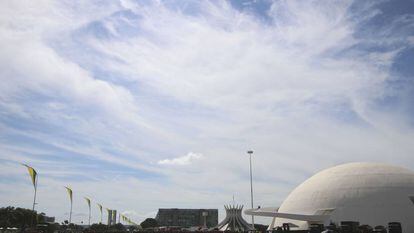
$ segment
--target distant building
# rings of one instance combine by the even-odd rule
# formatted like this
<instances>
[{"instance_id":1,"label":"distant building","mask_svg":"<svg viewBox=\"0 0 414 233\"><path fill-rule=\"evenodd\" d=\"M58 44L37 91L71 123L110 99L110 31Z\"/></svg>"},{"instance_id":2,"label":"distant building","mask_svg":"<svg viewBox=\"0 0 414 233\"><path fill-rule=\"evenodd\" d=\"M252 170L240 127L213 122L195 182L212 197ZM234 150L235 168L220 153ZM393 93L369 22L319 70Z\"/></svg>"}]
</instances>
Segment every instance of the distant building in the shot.
<instances>
[{"instance_id":1,"label":"distant building","mask_svg":"<svg viewBox=\"0 0 414 233\"><path fill-rule=\"evenodd\" d=\"M108 215L107 225L110 226L112 225L112 218L113 218L112 214L112 210L107 209Z\"/></svg>"},{"instance_id":2,"label":"distant building","mask_svg":"<svg viewBox=\"0 0 414 233\"><path fill-rule=\"evenodd\" d=\"M47 223L54 223L55 221L55 217L44 216L44 221Z\"/></svg>"},{"instance_id":3,"label":"distant building","mask_svg":"<svg viewBox=\"0 0 414 233\"><path fill-rule=\"evenodd\" d=\"M117 224L117 210L112 210L112 218L111 225L113 225Z\"/></svg>"},{"instance_id":4,"label":"distant building","mask_svg":"<svg viewBox=\"0 0 414 233\"><path fill-rule=\"evenodd\" d=\"M215 227L218 223L218 209L181 209L173 208L171 209L159 209L156 218L159 226L173 226L186 227L184 228L198 226L212 228L210 227Z\"/></svg>"},{"instance_id":5,"label":"distant building","mask_svg":"<svg viewBox=\"0 0 414 233\"><path fill-rule=\"evenodd\" d=\"M108 208L107 212L108 210L108 224L107 222L108 226L109 226L117 224L117 211L115 210L109 210Z\"/></svg>"}]
</instances>

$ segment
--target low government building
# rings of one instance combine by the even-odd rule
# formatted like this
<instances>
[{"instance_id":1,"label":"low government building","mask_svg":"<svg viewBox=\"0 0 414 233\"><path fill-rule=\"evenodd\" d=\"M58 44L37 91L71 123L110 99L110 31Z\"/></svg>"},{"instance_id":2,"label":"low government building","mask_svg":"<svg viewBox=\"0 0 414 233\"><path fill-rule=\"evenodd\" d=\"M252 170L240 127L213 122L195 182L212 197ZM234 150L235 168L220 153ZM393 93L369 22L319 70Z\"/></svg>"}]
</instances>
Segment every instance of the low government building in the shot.
<instances>
[{"instance_id":1,"label":"low government building","mask_svg":"<svg viewBox=\"0 0 414 233\"><path fill-rule=\"evenodd\" d=\"M170 209L164 208L159 209L155 219L157 220L159 226L176 227L188 228L189 227L205 227L209 228L214 227L218 224L218 209L188 209L168 208Z\"/></svg>"},{"instance_id":2,"label":"low government building","mask_svg":"<svg viewBox=\"0 0 414 233\"><path fill-rule=\"evenodd\" d=\"M354 221L374 227L379 225L386 226L391 222L401 223L403 233L414 233L414 172L403 167L374 163L349 163L326 169L316 174L301 184L289 194L280 207L274 207L245 210L246 214L251 215L272 217L269 228L273 229L287 223L292 229L305 230L312 224L321 224L328 225L333 222L338 225L343 221Z\"/></svg>"}]
</instances>

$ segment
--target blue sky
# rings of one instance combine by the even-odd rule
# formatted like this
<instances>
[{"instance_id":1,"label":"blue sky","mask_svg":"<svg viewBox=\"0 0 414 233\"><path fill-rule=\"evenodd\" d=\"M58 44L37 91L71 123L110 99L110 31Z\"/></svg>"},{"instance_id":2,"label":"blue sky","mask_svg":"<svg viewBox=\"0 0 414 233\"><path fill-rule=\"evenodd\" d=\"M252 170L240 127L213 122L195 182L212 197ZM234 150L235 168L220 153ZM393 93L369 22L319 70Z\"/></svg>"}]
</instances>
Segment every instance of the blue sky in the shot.
<instances>
[{"instance_id":1,"label":"blue sky","mask_svg":"<svg viewBox=\"0 0 414 233\"><path fill-rule=\"evenodd\" d=\"M246 150L254 149L255 203L262 206L278 206L293 188L319 170L341 163L356 161L367 161L397 164L413 169L414 103L413 61L414 57L414 1L180 1L54 1L44 0L39 2L1 1L0 9L0 205L31 206L32 190L26 170L19 163L28 163L37 169L39 174L38 209L62 221L68 217L69 203L63 186L72 186L75 195L74 222L86 220L87 206L82 196L87 196L106 207L123 212L137 222L152 216L160 207L194 208L219 208L232 201L233 194L239 204L249 205L248 161ZM99 217L95 207L92 220L97 221Z\"/></svg>"}]
</instances>

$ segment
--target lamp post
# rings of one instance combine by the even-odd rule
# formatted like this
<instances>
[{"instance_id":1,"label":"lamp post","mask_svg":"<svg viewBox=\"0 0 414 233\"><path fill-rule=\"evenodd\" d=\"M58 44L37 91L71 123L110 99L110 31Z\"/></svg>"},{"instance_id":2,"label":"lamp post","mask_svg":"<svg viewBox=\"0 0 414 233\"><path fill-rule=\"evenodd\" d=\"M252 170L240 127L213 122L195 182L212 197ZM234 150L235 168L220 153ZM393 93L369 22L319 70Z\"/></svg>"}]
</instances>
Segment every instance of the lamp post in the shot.
<instances>
[{"instance_id":1,"label":"lamp post","mask_svg":"<svg viewBox=\"0 0 414 233\"><path fill-rule=\"evenodd\" d=\"M246 152L250 155L249 156L250 178L250 185L251 201L251 206L252 210L254 208L253 199L253 193L252 176L252 156L253 152L254 151L250 150ZM254 215L250 216L252 217L252 227L253 231L255 229L254 224Z\"/></svg>"}]
</instances>

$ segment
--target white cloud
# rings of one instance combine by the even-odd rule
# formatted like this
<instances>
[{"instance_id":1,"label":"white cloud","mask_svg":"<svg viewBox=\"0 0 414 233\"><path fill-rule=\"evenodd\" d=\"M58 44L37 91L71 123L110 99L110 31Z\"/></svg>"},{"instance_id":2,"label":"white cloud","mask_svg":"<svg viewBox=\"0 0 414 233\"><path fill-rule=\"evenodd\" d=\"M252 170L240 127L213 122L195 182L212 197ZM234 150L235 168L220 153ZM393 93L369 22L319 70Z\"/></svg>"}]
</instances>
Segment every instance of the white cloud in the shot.
<instances>
[{"instance_id":1,"label":"white cloud","mask_svg":"<svg viewBox=\"0 0 414 233\"><path fill-rule=\"evenodd\" d=\"M163 165L189 165L195 161L200 159L204 156L202 154L198 153L189 152L187 155L171 159L166 159L158 161L158 164Z\"/></svg>"}]
</instances>

